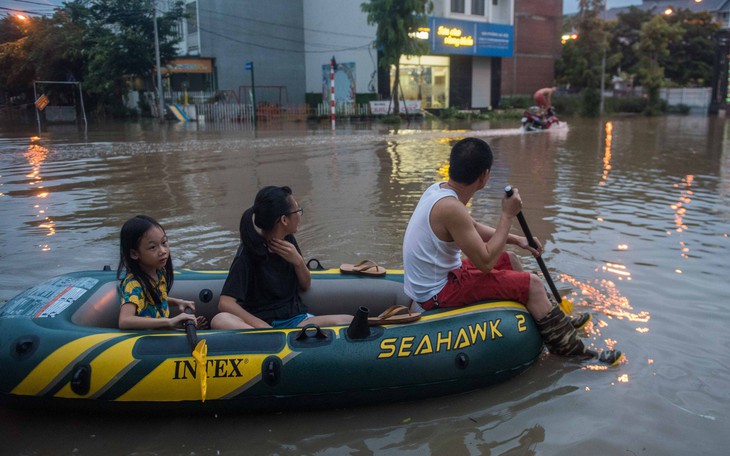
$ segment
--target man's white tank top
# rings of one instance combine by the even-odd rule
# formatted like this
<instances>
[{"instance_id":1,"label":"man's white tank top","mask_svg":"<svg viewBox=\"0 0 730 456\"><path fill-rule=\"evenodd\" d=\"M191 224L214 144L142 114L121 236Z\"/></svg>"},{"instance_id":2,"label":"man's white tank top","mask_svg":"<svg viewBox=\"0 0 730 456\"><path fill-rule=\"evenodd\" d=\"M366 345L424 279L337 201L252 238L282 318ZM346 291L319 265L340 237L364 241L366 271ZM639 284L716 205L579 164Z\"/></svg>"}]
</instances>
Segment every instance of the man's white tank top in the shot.
<instances>
[{"instance_id":1,"label":"man's white tank top","mask_svg":"<svg viewBox=\"0 0 730 456\"><path fill-rule=\"evenodd\" d=\"M435 203L443 198L450 197L457 198L457 194L451 189L440 187L441 183L435 183L425 191L415 209L408 224L404 237L403 248L404 274L404 291L412 299L418 302L427 301L439 292L445 286L449 271L457 269L461 266L461 251L455 242L446 242L437 238L430 225L430 213Z\"/></svg>"}]
</instances>

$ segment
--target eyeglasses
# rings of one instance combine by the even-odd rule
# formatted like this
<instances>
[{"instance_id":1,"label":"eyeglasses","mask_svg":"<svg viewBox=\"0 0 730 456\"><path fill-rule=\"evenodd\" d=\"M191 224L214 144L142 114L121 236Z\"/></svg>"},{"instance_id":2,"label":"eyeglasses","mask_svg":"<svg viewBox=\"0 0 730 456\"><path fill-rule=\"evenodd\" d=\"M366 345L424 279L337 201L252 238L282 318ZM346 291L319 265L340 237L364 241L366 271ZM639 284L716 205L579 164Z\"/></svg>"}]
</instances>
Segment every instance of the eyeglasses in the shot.
<instances>
[{"instance_id":1,"label":"eyeglasses","mask_svg":"<svg viewBox=\"0 0 730 456\"><path fill-rule=\"evenodd\" d=\"M299 212L300 216L303 215L303 208L300 207L300 208L296 210L285 214L285 215L290 216L288 215L292 215Z\"/></svg>"}]
</instances>

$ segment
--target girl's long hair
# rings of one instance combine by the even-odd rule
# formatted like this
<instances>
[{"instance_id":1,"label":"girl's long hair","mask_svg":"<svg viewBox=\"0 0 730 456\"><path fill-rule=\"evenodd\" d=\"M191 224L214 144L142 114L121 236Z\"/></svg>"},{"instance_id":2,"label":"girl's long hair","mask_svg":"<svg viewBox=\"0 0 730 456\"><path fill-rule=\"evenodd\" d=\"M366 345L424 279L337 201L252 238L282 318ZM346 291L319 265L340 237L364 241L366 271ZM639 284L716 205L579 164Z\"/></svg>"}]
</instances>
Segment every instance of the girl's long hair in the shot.
<instances>
[{"instance_id":1,"label":"girl's long hair","mask_svg":"<svg viewBox=\"0 0 730 456\"><path fill-rule=\"evenodd\" d=\"M249 208L244 212L240 221L239 230L242 244L244 248L255 256L262 257L266 255L265 239L259 233L256 229L256 227L263 231L268 231L272 230L276 223L282 215L286 215L290 213L291 207L290 196L292 195L292 191L290 187L286 186L279 187L275 186L268 186L261 189L257 194L253 206Z\"/></svg>"},{"instance_id":2,"label":"girl's long hair","mask_svg":"<svg viewBox=\"0 0 730 456\"><path fill-rule=\"evenodd\" d=\"M142 237L149 229L155 226L159 228L165 233L164 228L154 219L145 215L138 215L126 221L122 227L120 234L120 260L117 271L117 277L122 283L127 274L131 273L137 281L141 284L146 292L154 301L156 305L160 305L161 301L149 277L141 268L138 261L131 257L131 250L139 250L139 245ZM165 275L168 294L172 287L174 279L172 261L172 257L169 253L165 268Z\"/></svg>"}]
</instances>

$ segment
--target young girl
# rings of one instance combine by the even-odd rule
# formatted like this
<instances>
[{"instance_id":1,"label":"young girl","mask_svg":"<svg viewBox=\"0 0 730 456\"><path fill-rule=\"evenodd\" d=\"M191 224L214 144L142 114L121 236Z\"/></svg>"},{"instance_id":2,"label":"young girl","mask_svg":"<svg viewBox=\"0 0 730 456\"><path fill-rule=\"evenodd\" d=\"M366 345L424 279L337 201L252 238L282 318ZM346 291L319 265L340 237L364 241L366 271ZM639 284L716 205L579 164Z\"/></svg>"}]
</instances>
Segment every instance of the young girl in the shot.
<instances>
[{"instance_id":1,"label":"young girl","mask_svg":"<svg viewBox=\"0 0 730 456\"><path fill-rule=\"evenodd\" d=\"M299 294L299 290L305 291L311 287L311 278L294 235L298 230L303 211L293 196L290 187L267 186L258 191L253 206L244 212L240 224L241 246L232 264L221 293L218 308L220 312L211 320L211 328L217 329L282 328L302 326L312 323L322 326L349 324L353 317L349 315L325 315L315 316L309 313Z\"/></svg>"},{"instance_id":2,"label":"young girl","mask_svg":"<svg viewBox=\"0 0 730 456\"><path fill-rule=\"evenodd\" d=\"M125 222L120 232L120 260L116 276L121 279L122 296L119 323L119 329L177 329L182 327L183 321L192 320L199 326L205 325L205 318L183 313L188 306L194 310L194 302L167 296L174 280L172 263L166 234L162 226L152 218L144 215L138 215ZM168 302L179 307L180 314L171 318ZM123 280L121 277L122 269L125 273Z\"/></svg>"}]
</instances>

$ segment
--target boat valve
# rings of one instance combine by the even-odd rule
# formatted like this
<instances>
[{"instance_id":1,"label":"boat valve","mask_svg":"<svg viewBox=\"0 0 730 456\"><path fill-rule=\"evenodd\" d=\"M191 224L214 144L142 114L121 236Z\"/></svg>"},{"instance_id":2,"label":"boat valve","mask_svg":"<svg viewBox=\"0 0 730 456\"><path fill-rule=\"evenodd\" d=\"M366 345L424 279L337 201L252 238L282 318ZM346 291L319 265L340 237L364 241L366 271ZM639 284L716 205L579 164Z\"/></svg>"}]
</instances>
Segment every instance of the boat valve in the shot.
<instances>
[{"instance_id":1,"label":"boat valve","mask_svg":"<svg viewBox=\"0 0 730 456\"><path fill-rule=\"evenodd\" d=\"M347 329L347 335L349 338L354 340L359 339L364 339L370 336L371 333L368 321L369 308L360 305L353 319Z\"/></svg>"}]
</instances>

